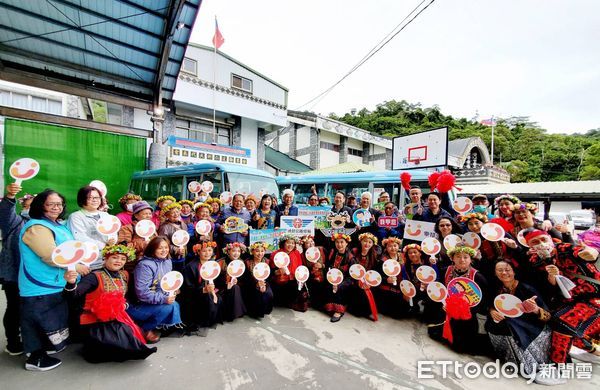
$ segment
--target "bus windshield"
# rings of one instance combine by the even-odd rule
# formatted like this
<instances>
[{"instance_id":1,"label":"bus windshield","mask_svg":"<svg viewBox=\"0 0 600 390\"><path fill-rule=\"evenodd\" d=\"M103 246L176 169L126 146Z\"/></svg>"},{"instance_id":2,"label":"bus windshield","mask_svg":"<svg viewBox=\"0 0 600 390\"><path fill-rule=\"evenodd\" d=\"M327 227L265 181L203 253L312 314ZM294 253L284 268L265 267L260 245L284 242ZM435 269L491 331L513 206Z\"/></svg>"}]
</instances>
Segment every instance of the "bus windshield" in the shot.
<instances>
[{"instance_id":1,"label":"bus windshield","mask_svg":"<svg viewBox=\"0 0 600 390\"><path fill-rule=\"evenodd\" d=\"M229 189L232 193L238 192L244 194L253 194L257 196L260 194L275 194L278 198L279 194L277 185L274 180L270 180L264 177L256 176L243 173L237 173L227 172L226 174L228 179Z\"/></svg>"}]
</instances>

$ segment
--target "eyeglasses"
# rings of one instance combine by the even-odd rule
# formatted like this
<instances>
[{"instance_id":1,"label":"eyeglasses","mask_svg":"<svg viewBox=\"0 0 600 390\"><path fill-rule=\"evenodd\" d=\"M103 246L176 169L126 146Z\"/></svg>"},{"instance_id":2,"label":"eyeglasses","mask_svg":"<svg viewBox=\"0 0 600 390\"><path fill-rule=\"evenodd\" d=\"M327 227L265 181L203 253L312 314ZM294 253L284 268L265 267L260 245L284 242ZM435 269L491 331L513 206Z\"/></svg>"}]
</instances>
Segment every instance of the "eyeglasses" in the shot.
<instances>
[{"instance_id":1,"label":"eyeglasses","mask_svg":"<svg viewBox=\"0 0 600 390\"><path fill-rule=\"evenodd\" d=\"M49 203L44 203L45 207L50 208L63 208L64 206L65 205L61 202L53 202Z\"/></svg>"},{"instance_id":2,"label":"eyeglasses","mask_svg":"<svg viewBox=\"0 0 600 390\"><path fill-rule=\"evenodd\" d=\"M89 200L99 200L97 201L101 200L101 197L94 196L90 196L86 198Z\"/></svg>"}]
</instances>

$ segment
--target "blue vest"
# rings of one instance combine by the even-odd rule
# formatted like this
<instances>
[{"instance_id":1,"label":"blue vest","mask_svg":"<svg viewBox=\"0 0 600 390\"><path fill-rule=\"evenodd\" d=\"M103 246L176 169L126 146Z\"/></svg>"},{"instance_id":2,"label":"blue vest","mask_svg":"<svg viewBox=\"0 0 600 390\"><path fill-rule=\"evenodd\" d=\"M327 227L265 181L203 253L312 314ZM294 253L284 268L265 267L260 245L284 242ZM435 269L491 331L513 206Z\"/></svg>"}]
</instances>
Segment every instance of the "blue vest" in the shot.
<instances>
[{"instance_id":1,"label":"blue vest","mask_svg":"<svg viewBox=\"0 0 600 390\"><path fill-rule=\"evenodd\" d=\"M66 283L63 277L65 269L48 265L33 251L24 243L22 239L26 230L35 225L40 225L45 227L52 231L57 246L66 241L73 240L73 236L69 229L64 225L56 225L46 220L34 219L26 223L21 230L19 237L19 244L21 260L19 268L18 282L19 286L20 296L25 297L39 296L53 294L60 292L64 287Z\"/></svg>"}]
</instances>

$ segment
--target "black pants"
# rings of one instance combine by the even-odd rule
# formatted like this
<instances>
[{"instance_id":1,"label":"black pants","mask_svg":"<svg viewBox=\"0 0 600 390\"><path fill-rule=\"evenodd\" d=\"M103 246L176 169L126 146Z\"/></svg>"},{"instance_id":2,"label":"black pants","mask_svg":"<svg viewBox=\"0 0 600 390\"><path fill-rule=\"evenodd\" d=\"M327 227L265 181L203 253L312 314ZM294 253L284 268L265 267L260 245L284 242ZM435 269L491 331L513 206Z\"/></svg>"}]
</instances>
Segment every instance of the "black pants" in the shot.
<instances>
[{"instance_id":1,"label":"black pants","mask_svg":"<svg viewBox=\"0 0 600 390\"><path fill-rule=\"evenodd\" d=\"M6 297L7 305L3 320L3 324L7 341L8 347L15 347L19 345L21 341L20 334L20 312L19 308L20 304L20 300L18 286L17 282L5 282L3 285L3 289Z\"/></svg>"}]
</instances>

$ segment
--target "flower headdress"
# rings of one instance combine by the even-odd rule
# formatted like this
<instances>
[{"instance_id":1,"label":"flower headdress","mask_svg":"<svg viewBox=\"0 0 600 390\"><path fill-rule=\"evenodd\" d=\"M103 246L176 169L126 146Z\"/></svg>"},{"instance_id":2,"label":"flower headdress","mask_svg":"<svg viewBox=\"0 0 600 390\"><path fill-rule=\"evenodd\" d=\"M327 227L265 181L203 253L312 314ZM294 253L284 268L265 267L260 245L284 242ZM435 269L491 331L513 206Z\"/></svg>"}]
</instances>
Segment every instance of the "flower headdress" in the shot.
<instances>
[{"instance_id":1,"label":"flower headdress","mask_svg":"<svg viewBox=\"0 0 600 390\"><path fill-rule=\"evenodd\" d=\"M299 241L298 237L292 234L288 233L281 235L278 242L281 243L285 241L292 240L297 244L299 243Z\"/></svg>"},{"instance_id":2,"label":"flower headdress","mask_svg":"<svg viewBox=\"0 0 600 390\"><path fill-rule=\"evenodd\" d=\"M217 246L217 244L213 241L204 241L206 242L199 243L195 245L194 245L192 249L194 253L199 254L200 251L205 248L209 247L213 248L213 251Z\"/></svg>"},{"instance_id":3,"label":"flower headdress","mask_svg":"<svg viewBox=\"0 0 600 390\"><path fill-rule=\"evenodd\" d=\"M252 244L251 244L248 249L249 253L252 253L256 248L261 247L266 250L268 249L268 245L264 242L256 242Z\"/></svg>"},{"instance_id":4,"label":"flower headdress","mask_svg":"<svg viewBox=\"0 0 600 390\"><path fill-rule=\"evenodd\" d=\"M407 244L403 249L403 253L405 253L405 254L411 249L415 249L419 251L421 251L421 246L417 244Z\"/></svg>"},{"instance_id":5,"label":"flower headdress","mask_svg":"<svg viewBox=\"0 0 600 390\"><path fill-rule=\"evenodd\" d=\"M504 194L495 198L494 201L495 205L498 206L501 201L504 200L509 200L511 203L516 204L521 202L519 198L513 195L509 194Z\"/></svg>"},{"instance_id":6,"label":"flower headdress","mask_svg":"<svg viewBox=\"0 0 600 390\"><path fill-rule=\"evenodd\" d=\"M395 243L399 245L400 247L402 244L402 240L397 237L389 237L382 240L382 244L384 247L388 245L388 244Z\"/></svg>"},{"instance_id":7,"label":"flower headdress","mask_svg":"<svg viewBox=\"0 0 600 390\"><path fill-rule=\"evenodd\" d=\"M488 222L488 218L485 214L481 213L471 212L473 213L468 213L464 215L460 216L459 220L461 221L459 222L466 222L471 219L476 219L484 223Z\"/></svg>"},{"instance_id":8,"label":"flower headdress","mask_svg":"<svg viewBox=\"0 0 600 390\"><path fill-rule=\"evenodd\" d=\"M166 206L161 209L161 216L163 216L167 214L170 211L174 209L178 209L181 210L181 208L182 208L180 204L176 202L175 202Z\"/></svg>"},{"instance_id":9,"label":"flower headdress","mask_svg":"<svg viewBox=\"0 0 600 390\"><path fill-rule=\"evenodd\" d=\"M314 242L314 236L310 235L305 235L300 238L300 243L303 245L310 240L313 240Z\"/></svg>"},{"instance_id":10,"label":"flower headdress","mask_svg":"<svg viewBox=\"0 0 600 390\"><path fill-rule=\"evenodd\" d=\"M194 211L196 211L200 209L201 208L208 208L210 210L212 209L210 204L206 203L202 203L198 202L193 207Z\"/></svg>"},{"instance_id":11,"label":"flower headdress","mask_svg":"<svg viewBox=\"0 0 600 390\"><path fill-rule=\"evenodd\" d=\"M528 210L533 214L537 213L538 208L535 204L522 202L523 203L520 203L514 204L512 209L513 211L522 210Z\"/></svg>"},{"instance_id":12,"label":"flower headdress","mask_svg":"<svg viewBox=\"0 0 600 390\"><path fill-rule=\"evenodd\" d=\"M185 204L189 205L192 209L194 208L194 204L191 200L183 199L184 200L180 200L178 203L183 206Z\"/></svg>"},{"instance_id":13,"label":"flower headdress","mask_svg":"<svg viewBox=\"0 0 600 390\"><path fill-rule=\"evenodd\" d=\"M334 241L338 239L342 239L349 243L350 241L351 243L351 238L349 235L340 233L335 233L331 235L331 240Z\"/></svg>"},{"instance_id":14,"label":"flower headdress","mask_svg":"<svg viewBox=\"0 0 600 390\"><path fill-rule=\"evenodd\" d=\"M169 195L163 195L165 196L161 196L156 199L156 203L157 205L166 200L169 200L173 202L176 202L176 200L173 196Z\"/></svg>"},{"instance_id":15,"label":"flower headdress","mask_svg":"<svg viewBox=\"0 0 600 390\"><path fill-rule=\"evenodd\" d=\"M223 248L223 252L226 254L228 254L231 249L236 247L240 248L241 252L242 253L246 252L247 248L246 247L243 243L237 242L233 242L228 244Z\"/></svg>"},{"instance_id":16,"label":"flower headdress","mask_svg":"<svg viewBox=\"0 0 600 390\"><path fill-rule=\"evenodd\" d=\"M372 244L377 245L378 244L378 240L373 234L369 233L364 233L359 235L359 241L363 241L363 239L369 239L374 243Z\"/></svg>"},{"instance_id":17,"label":"flower headdress","mask_svg":"<svg viewBox=\"0 0 600 390\"><path fill-rule=\"evenodd\" d=\"M126 256L128 262L134 261L136 257L135 249L134 248L118 244L120 245L112 245L104 247L101 252L103 257L106 258L114 254L121 254Z\"/></svg>"},{"instance_id":18,"label":"flower headdress","mask_svg":"<svg viewBox=\"0 0 600 390\"><path fill-rule=\"evenodd\" d=\"M455 254L460 253L465 253L469 255L472 259L476 254L476 250L468 246L464 245L458 245L448 250L447 253L450 258L452 258Z\"/></svg>"}]
</instances>

